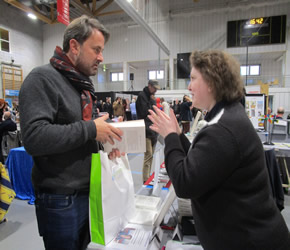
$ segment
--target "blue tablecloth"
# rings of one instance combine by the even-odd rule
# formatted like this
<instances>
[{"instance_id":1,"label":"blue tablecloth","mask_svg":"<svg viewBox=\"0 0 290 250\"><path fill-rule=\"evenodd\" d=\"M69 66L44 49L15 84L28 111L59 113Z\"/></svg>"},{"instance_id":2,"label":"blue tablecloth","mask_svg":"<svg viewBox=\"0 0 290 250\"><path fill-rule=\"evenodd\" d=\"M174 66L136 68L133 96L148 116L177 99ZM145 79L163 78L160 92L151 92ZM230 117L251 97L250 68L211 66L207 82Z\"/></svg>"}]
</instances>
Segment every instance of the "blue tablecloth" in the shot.
<instances>
[{"instance_id":1,"label":"blue tablecloth","mask_svg":"<svg viewBox=\"0 0 290 250\"><path fill-rule=\"evenodd\" d=\"M33 165L33 160L31 156L25 151L24 147L20 147L18 148L14 148L10 150L8 157L6 161L6 165L8 169L11 182L17 198L24 200L29 200L28 204L34 204L35 198L34 192L31 180L31 172Z\"/></svg>"}]
</instances>

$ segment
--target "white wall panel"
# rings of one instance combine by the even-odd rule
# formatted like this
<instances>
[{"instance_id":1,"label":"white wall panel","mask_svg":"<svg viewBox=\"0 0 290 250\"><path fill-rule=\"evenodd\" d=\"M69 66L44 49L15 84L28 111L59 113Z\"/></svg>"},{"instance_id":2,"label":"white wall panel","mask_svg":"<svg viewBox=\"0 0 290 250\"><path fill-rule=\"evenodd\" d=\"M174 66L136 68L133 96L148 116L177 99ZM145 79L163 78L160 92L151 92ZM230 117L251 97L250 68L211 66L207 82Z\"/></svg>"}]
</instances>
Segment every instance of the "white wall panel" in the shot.
<instances>
[{"instance_id":1,"label":"white wall panel","mask_svg":"<svg viewBox=\"0 0 290 250\"><path fill-rule=\"evenodd\" d=\"M43 55L43 64L45 64L49 63L50 58L52 57L56 46L60 46L62 48L64 30L67 27L63 24L58 23L60 24L48 25L49 24L44 25L43 32L43 48L44 46Z\"/></svg>"},{"instance_id":2,"label":"white wall panel","mask_svg":"<svg viewBox=\"0 0 290 250\"><path fill-rule=\"evenodd\" d=\"M9 31L10 47L10 53L6 52L0 52L0 61L11 63L11 59L13 58L15 64L22 66L23 72L24 79L32 69L37 66L42 65L43 56L42 53L43 49L42 38L42 22L36 20L32 20L27 17L25 13L19 11L13 7L7 5L4 1L0 1L0 27L1 27ZM0 78L1 85L0 88L0 96L3 97L2 88L2 75Z\"/></svg>"},{"instance_id":3,"label":"white wall panel","mask_svg":"<svg viewBox=\"0 0 290 250\"><path fill-rule=\"evenodd\" d=\"M105 63L113 63L127 61L139 61L158 60L158 47L145 31L145 30L138 25L129 26L129 27L123 25L119 27L108 27L111 33L111 37L105 48L104 57ZM160 55L164 55L163 51Z\"/></svg>"},{"instance_id":4,"label":"white wall panel","mask_svg":"<svg viewBox=\"0 0 290 250\"><path fill-rule=\"evenodd\" d=\"M290 113L290 88L269 88L269 95L273 95L273 113L277 113L276 112L279 106L285 107L284 108L287 113Z\"/></svg>"}]
</instances>

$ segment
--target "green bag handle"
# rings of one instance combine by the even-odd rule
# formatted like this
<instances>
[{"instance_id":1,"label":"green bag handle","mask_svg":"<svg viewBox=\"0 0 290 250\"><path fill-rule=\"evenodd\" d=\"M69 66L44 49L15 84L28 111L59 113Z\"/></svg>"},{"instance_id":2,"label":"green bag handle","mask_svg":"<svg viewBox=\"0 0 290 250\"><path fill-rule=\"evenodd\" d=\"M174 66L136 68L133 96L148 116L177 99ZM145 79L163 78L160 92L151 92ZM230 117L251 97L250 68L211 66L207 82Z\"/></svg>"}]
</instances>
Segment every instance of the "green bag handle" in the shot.
<instances>
[{"instance_id":1,"label":"green bag handle","mask_svg":"<svg viewBox=\"0 0 290 250\"><path fill-rule=\"evenodd\" d=\"M92 154L91 169L90 182L90 192L89 196L90 202L90 225L91 237L91 241L95 243L105 245L104 226L103 220L102 197L102 193L101 178L102 174L101 167L101 162L100 155L101 154L97 153L96 154Z\"/></svg>"}]
</instances>

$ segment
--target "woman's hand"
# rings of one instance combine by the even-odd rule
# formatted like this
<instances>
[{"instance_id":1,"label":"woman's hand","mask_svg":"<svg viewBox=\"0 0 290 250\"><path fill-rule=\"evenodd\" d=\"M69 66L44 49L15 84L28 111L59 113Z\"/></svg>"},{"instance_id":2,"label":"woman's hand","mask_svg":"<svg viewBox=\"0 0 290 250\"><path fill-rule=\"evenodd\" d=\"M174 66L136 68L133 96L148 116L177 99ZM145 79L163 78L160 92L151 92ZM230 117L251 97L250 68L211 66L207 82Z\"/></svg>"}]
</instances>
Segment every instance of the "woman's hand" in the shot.
<instances>
[{"instance_id":1,"label":"woman's hand","mask_svg":"<svg viewBox=\"0 0 290 250\"><path fill-rule=\"evenodd\" d=\"M164 113L164 112L157 108L157 106L153 106L154 110L155 111L149 110L150 115L148 115L148 117L152 122L153 124L149 128L158 133L164 138L168 135L168 134L173 133L181 134L181 132L176 118L173 110L171 108L169 116Z\"/></svg>"}]
</instances>

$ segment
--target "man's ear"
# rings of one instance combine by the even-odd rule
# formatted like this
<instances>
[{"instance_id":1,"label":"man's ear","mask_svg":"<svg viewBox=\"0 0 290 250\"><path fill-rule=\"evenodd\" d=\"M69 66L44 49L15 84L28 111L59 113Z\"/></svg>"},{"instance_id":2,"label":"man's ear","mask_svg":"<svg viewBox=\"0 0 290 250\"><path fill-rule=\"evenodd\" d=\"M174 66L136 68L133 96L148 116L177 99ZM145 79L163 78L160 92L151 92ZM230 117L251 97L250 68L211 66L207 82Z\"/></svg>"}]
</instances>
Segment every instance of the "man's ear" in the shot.
<instances>
[{"instance_id":1,"label":"man's ear","mask_svg":"<svg viewBox=\"0 0 290 250\"><path fill-rule=\"evenodd\" d=\"M71 39L69 43L70 44L70 48L71 52L75 55L78 55L80 50L80 45L78 41L74 39Z\"/></svg>"}]
</instances>

